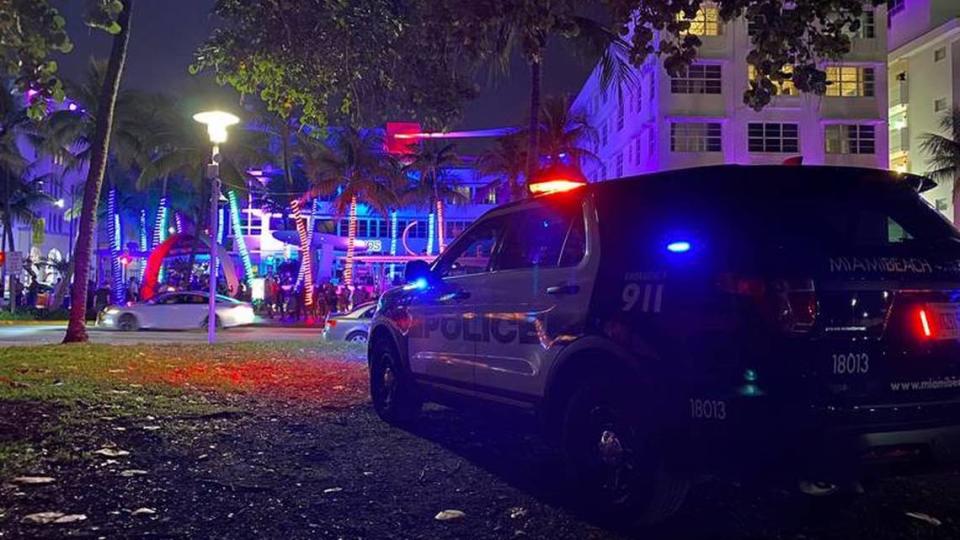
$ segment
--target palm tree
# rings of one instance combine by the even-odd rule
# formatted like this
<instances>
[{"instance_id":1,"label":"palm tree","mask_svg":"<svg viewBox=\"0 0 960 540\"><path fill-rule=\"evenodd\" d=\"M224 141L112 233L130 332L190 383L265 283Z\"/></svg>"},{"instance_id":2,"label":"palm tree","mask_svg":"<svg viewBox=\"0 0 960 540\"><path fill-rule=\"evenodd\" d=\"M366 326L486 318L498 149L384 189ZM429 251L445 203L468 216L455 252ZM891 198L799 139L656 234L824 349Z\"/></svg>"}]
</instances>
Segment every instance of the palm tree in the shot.
<instances>
[{"instance_id":1,"label":"palm tree","mask_svg":"<svg viewBox=\"0 0 960 540\"><path fill-rule=\"evenodd\" d=\"M498 139L496 145L481 156L478 164L481 173L486 176L491 176L495 178L488 184L487 189L499 190L506 188L511 200L522 198L523 192L521 181L526 170L527 158L527 145L524 137L515 133Z\"/></svg>"},{"instance_id":2,"label":"palm tree","mask_svg":"<svg viewBox=\"0 0 960 540\"><path fill-rule=\"evenodd\" d=\"M491 29L492 49L501 71L505 71L516 48L528 62L531 76L528 131L531 135L528 139L528 148L525 175L531 178L539 166L539 130L541 107L541 76L549 39L554 36L564 37L571 41L578 52L589 60L599 59L600 81L605 90L614 82L634 82L634 76L627 60L627 52L630 46L621 35L598 20L577 12L576 2L556 2L542 3L532 7L529 2L518 2L500 12L497 24L483 26ZM478 9L482 12L487 8L478 2Z\"/></svg>"},{"instance_id":3,"label":"palm tree","mask_svg":"<svg viewBox=\"0 0 960 540\"><path fill-rule=\"evenodd\" d=\"M382 136L373 131L359 131L354 128L346 128L335 133L325 142L303 135L300 142L305 169L312 186L306 197L324 196L331 197L335 212L339 215L349 214L347 254L344 271L344 280L347 285L352 285L353 258L356 237L357 205L363 203L384 216L388 215L388 207L397 203L397 197L390 188L396 168L390 166L389 158L385 152ZM309 253L308 249L304 253L305 262Z\"/></svg>"},{"instance_id":4,"label":"palm tree","mask_svg":"<svg viewBox=\"0 0 960 540\"><path fill-rule=\"evenodd\" d=\"M4 248L12 251L16 250L13 229L14 223L21 222L34 224L39 217L37 213L37 207L46 202L50 202L51 198L42 189L43 179L25 179L20 176L13 176L6 170L2 170L6 180L0 187L0 197L5 201L2 216L2 220L4 228Z\"/></svg>"},{"instance_id":5,"label":"palm tree","mask_svg":"<svg viewBox=\"0 0 960 540\"><path fill-rule=\"evenodd\" d=\"M947 182L953 182L952 199L954 214L953 218L954 224L960 225L960 108L955 108L943 116L940 123L940 133L928 133L921 135L920 151L930 157L930 169L926 172L932 179Z\"/></svg>"},{"instance_id":6,"label":"palm tree","mask_svg":"<svg viewBox=\"0 0 960 540\"><path fill-rule=\"evenodd\" d=\"M400 194L399 200L401 204L425 205L431 212L436 211L436 228L438 252L442 253L444 249L444 201L465 202L467 198L456 189L458 178L450 172L451 168L459 164L460 160L455 151L455 144L444 144L433 141L423 141L415 154L408 156L409 162L403 170L414 175L416 179ZM429 248L428 255L432 254Z\"/></svg>"},{"instance_id":7,"label":"palm tree","mask_svg":"<svg viewBox=\"0 0 960 540\"><path fill-rule=\"evenodd\" d=\"M18 138L25 136L36 140L34 127L27 114L27 110L20 101L20 97L13 92L13 86L9 80L0 85L0 173L3 183L0 187L3 191L2 223L4 227L4 232L0 246L4 249L14 250L13 225L18 214L23 215L24 205L29 206L29 194L33 191L31 186L23 180L28 167L27 161L22 155L18 146ZM14 203L20 199L20 208Z\"/></svg>"},{"instance_id":8,"label":"palm tree","mask_svg":"<svg viewBox=\"0 0 960 540\"><path fill-rule=\"evenodd\" d=\"M74 277L71 293L72 301L68 326L63 343L84 342L88 340L85 326L87 283L93 249L92 243L96 217L96 211L108 157L116 103L119 91L119 86L129 44L131 16L134 0L124 0L123 8L118 17L119 31L114 37L105 78L96 102L98 111L95 126L94 136L90 141L91 154L90 165L84 191L82 213L79 225L79 232L73 258L75 264Z\"/></svg>"},{"instance_id":9,"label":"palm tree","mask_svg":"<svg viewBox=\"0 0 960 540\"><path fill-rule=\"evenodd\" d=\"M592 150L597 141L597 130L589 124L588 116L581 110L572 110L572 98L568 94L558 96L550 96L546 99L542 108L542 120L540 124L540 154L545 157L552 163L565 163L581 166L586 162L599 160Z\"/></svg>"}]
</instances>

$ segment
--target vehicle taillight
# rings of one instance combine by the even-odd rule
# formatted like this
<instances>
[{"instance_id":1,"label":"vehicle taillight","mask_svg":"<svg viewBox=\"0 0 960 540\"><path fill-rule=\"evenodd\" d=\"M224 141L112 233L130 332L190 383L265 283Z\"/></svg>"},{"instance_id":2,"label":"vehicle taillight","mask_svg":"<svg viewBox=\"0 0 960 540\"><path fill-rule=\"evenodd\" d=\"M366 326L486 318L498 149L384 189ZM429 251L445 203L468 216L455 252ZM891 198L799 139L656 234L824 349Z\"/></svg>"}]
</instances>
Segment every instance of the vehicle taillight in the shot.
<instances>
[{"instance_id":1,"label":"vehicle taillight","mask_svg":"<svg viewBox=\"0 0 960 540\"><path fill-rule=\"evenodd\" d=\"M810 330L815 324L818 312L818 305L815 287L812 279L766 279L725 274L718 281L718 288L722 291L739 296L750 298L757 306L762 316L780 330L789 333L804 333Z\"/></svg>"},{"instance_id":2,"label":"vehicle taillight","mask_svg":"<svg viewBox=\"0 0 960 540\"><path fill-rule=\"evenodd\" d=\"M326 323L329 328L334 328L337 324L337 320L333 319L328 319Z\"/></svg>"},{"instance_id":3,"label":"vehicle taillight","mask_svg":"<svg viewBox=\"0 0 960 540\"><path fill-rule=\"evenodd\" d=\"M917 334L922 338L932 338L937 334L933 324L933 318L929 310L924 307L922 307L916 311L916 316L917 326L916 324Z\"/></svg>"}]
</instances>

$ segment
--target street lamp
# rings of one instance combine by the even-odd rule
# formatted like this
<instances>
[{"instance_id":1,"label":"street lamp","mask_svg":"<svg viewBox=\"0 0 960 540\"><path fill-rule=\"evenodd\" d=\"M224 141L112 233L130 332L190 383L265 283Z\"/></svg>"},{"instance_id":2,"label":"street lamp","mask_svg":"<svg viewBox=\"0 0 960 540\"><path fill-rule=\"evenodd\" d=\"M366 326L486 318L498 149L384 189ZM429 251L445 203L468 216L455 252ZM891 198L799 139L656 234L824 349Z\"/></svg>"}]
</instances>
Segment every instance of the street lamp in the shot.
<instances>
[{"instance_id":1,"label":"street lamp","mask_svg":"<svg viewBox=\"0 0 960 540\"><path fill-rule=\"evenodd\" d=\"M220 191L219 164L220 159L219 150L219 145L227 141L227 128L238 123L240 119L231 113L220 111L206 111L194 115L193 119L202 124L206 125L209 137L212 144L211 162L207 169L207 175L211 180L211 187L209 239L210 244L209 283L209 305L207 322L208 330L208 344L214 344L216 337L216 292L218 262L217 257L217 250L218 206Z\"/></svg>"}]
</instances>

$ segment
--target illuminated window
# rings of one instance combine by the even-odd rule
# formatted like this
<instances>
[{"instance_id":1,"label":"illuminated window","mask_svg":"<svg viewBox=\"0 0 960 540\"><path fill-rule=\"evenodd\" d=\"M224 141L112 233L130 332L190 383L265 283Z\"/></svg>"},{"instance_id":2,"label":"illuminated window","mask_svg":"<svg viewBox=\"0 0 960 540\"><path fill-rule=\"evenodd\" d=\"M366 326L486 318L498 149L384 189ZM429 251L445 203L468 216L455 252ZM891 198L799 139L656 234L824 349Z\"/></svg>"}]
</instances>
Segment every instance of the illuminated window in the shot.
<instances>
[{"instance_id":1,"label":"illuminated window","mask_svg":"<svg viewBox=\"0 0 960 540\"><path fill-rule=\"evenodd\" d=\"M775 88L775 95L781 95L798 96L799 92L794 83L791 79L786 79L779 81L771 80ZM748 65L748 78L750 82L755 81L757 76L755 67L751 65ZM792 76L793 70L793 66L787 66L783 67L783 72L789 76Z\"/></svg>"},{"instance_id":2,"label":"illuminated window","mask_svg":"<svg viewBox=\"0 0 960 540\"><path fill-rule=\"evenodd\" d=\"M876 142L874 125L840 124L826 126L825 131L826 153L831 154L874 154L876 150Z\"/></svg>"},{"instance_id":3,"label":"illuminated window","mask_svg":"<svg viewBox=\"0 0 960 540\"><path fill-rule=\"evenodd\" d=\"M716 64L696 64L690 66L687 70L685 74L671 79L671 92L675 94L720 94L722 91L722 69L720 65Z\"/></svg>"},{"instance_id":4,"label":"illuminated window","mask_svg":"<svg viewBox=\"0 0 960 540\"><path fill-rule=\"evenodd\" d=\"M788 123L748 123L748 151L756 153L795 153L799 151L799 145L798 124Z\"/></svg>"},{"instance_id":5,"label":"illuminated window","mask_svg":"<svg viewBox=\"0 0 960 540\"><path fill-rule=\"evenodd\" d=\"M671 152L720 152L722 147L722 131L720 123L687 122L676 122L671 124Z\"/></svg>"},{"instance_id":6,"label":"illuminated window","mask_svg":"<svg viewBox=\"0 0 960 540\"><path fill-rule=\"evenodd\" d=\"M690 24L689 29L684 33L700 36L721 36L723 30L718 8L714 6L704 6L699 9L694 17L690 19L686 19L682 13L678 14L678 20L687 20Z\"/></svg>"},{"instance_id":7,"label":"illuminated window","mask_svg":"<svg viewBox=\"0 0 960 540\"><path fill-rule=\"evenodd\" d=\"M828 66L826 70L827 82L826 95L836 97L873 97L875 93L875 84L874 69L867 67L843 66Z\"/></svg>"}]
</instances>

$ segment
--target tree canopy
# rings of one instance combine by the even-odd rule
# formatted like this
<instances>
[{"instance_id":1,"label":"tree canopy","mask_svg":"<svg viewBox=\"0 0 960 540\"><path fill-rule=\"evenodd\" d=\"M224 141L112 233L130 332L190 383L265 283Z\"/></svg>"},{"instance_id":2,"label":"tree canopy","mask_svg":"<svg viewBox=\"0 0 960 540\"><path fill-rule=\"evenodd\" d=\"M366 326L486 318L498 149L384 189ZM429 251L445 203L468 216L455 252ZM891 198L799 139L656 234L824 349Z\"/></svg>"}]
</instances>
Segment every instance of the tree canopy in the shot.
<instances>
[{"instance_id":1,"label":"tree canopy","mask_svg":"<svg viewBox=\"0 0 960 540\"><path fill-rule=\"evenodd\" d=\"M69 53L73 45L66 31L66 21L57 8L48 0L0 0L0 67L5 75L13 78L17 89L25 93L30 90L35 93L29 111L32 118L40 118L46 111L46 98L62 101L64 97L63 85L57 75L58 64L49 57L54 52ZM121 30L117 18L123 7L121 0L86 0L87 9L85 20L87 25L115 34Z\"/></svg>"},{"instance_id":2,"label":"tree canopy","mask_svg":"<svg viewBox=\"0 0 960 540\"><path fill-rule=\"evenodd\" d=\"M464 68L450 33L444 30L444 2L373 0L362 2L345 2L337 0L308 0L300 2L259 2L247 0L219 0L214 11L226 22L197 50L192 72L214 71L219 82L231 85L242 94L258 96L270 110L285 118L296 116L303 122L325 127L331 123L357 125L376 123L388 117L413 116L435 127L449 124L459 113L461 103L475 94L471 76Z\"/></svg>"}]
</instances>

